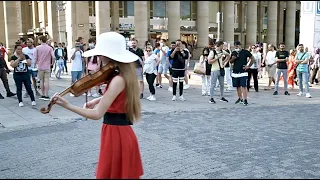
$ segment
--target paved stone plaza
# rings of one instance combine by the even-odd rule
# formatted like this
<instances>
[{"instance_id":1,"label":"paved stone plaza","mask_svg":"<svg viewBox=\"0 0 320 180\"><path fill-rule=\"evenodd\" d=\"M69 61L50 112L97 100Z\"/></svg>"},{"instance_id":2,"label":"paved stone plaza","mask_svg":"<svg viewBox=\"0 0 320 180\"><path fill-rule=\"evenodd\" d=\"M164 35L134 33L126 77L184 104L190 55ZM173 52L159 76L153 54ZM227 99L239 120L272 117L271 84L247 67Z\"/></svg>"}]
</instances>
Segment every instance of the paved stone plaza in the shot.
<instances>
[{"instance_id":1,"label":"paved stone plaza","mask_svg":"<svg viewBox=\"0 0 320 180\"><path fill-rule=\"evenodd\" d=\"M191 88L185 91L186 102L171 102L172 95L167 90L167 83L164 84L164 89L156 89L157 101L153 102L142 100L143 117L142 121L133 126L139 140L144 169L144 178L271 178L320 178L320 120L319 116L320 102L320 86L311 87L313 98L297 97L298 89L290 90L291 96L284 96L282 87L278 96L273 96L271 91L263 91L266 79L260 80L260 93L250 92L248 100L250 106L235 105L235 92L226 92L225 96L230 103L224 103L219 101L215 104L208 104L209 97L201 97L201 78L193 74L190 80ZM102 121L85 121L75 114L54 105L50 114L44 115L39 112L39 108L47 106L47 102L37 100L38 104L35 108L31 107L30 99L24 99L25 107L19 108L17 98L7 98L0 101L0 179L7 178L94 178L98 155L101 125ZM62 80L53 80L50 93L59 92L70 85L70 76L63 76ZM73 104L82 105L86 101L84 96L77 98L66 96ZM10 83L12 90L16 90L10 74ZM145 96L149 90L145 85Z\"/></svg>"}]
</instances>

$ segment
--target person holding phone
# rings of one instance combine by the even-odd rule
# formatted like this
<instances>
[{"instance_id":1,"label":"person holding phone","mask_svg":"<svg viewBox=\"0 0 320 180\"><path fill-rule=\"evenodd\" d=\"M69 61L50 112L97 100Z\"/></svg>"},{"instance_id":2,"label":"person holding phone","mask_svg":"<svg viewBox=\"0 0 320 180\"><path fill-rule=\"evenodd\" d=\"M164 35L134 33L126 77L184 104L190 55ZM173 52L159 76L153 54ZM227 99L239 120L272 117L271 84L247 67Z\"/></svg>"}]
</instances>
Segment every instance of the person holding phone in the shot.
<instances>
[{"instance_id":1,"label":"person holding phone","mask_svg":"<svg viewBox=\"0 0 320 180\"><path fill-rule=\"evenodd\" d=\"M14 49L14 54L11 56L10 61L10 66L15 69L14 70L13 77L16 85L17 91L17 95L19 103L19 107L23 107L24 105L22 101L22 85L23 83L29 95L32 102L32 106L36 105L35 99L33 91L31 87L31 82L30 75L28 71L28 66L32 65L31 64L31 61L29 56L22 53L22 46L20 45L16 45Z\"/></svg>"}]
</instances>

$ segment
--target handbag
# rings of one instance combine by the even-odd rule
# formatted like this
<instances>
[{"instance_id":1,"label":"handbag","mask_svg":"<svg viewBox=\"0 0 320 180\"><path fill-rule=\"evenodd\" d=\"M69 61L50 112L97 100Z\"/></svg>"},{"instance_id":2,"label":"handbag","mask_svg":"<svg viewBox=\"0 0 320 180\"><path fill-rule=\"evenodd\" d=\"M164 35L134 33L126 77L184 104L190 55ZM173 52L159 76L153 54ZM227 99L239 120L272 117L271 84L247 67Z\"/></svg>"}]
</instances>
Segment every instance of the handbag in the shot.
<instances>
[{"instance_id":1,"label":"handbag","mask_svg":"<svg viewBox=\"0 0 320 180\"><path fill-rule=\"evenodd\" d=\"M194 71L192 71L196 74L205 75L206 71L205 63L202 63L196 62L194 67Z\"/></svg>"},{"instance_id":2,"label":"handbag","mask_svg":"<svg viewBox=\"0 0 320 180\"><path fill-rule=\"evenodd\" d=\"M220 59L218 59L218 63L220 70L220 76L225 76L225 69L221 67L220 63Z\"/></svg>"}]
</instances>

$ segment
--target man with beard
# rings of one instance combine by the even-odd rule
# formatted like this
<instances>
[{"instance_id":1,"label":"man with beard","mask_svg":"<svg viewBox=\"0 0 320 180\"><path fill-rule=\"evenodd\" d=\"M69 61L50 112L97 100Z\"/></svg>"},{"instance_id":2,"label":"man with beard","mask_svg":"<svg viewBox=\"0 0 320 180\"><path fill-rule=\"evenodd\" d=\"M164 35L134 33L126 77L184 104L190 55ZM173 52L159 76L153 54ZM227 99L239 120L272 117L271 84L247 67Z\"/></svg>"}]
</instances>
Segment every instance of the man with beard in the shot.
<instances>
[{"instance_id":1,"label":"man with beard","mask_svg":"<svg viewBox=\"0 0 320 180\"><path fill-rule=\"evenodd\" d=\"M285 45L284 43L280 43L279 48L281 49L275 53L277 54L275 55L277 64L276 75L275 91L274 91L273 95L278 95L278 91L279 83L281 75L282 73L284 84L284 95L290 95L287 90L288 83L287 72L287 62L289 58L289 52L285 50Z\"/></svg>"}]
</instances>

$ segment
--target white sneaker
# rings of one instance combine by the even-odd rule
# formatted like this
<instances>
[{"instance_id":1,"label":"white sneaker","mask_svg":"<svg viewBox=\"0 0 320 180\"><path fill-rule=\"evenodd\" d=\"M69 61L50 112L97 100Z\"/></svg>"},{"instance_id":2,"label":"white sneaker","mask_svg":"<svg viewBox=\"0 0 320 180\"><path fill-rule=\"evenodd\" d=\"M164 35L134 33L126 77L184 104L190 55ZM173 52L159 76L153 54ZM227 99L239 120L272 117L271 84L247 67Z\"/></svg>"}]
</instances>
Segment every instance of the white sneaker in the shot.
<instances>
[{"instance_id":1,"label":"white sneaker","mask_svg":"<svg viewBox=\"0 0 320 180\"><path fill-rule=\"evenodd\" d=\"M74 97L74 94L70 93L70 96L73 97Z\"/></svg>"},{"instance_id":2,"label":"white sneaker","mask_svg":"<svg viewBox=\"0 0 320 180\"><path fill-rule=\"evenodd\" d=\"M20 102L19 105L19 107L23 107L24 106L23 102Z\"/></svg>"},{"instance_id":3,"label":"white sneaker","mask_svg":"<svg viewBox=\"0 0 320 180\"><path fill-rule=\"evenodd\" d=\"M182 88L185 90L190 88L190 86L191 85L187 84Z\"/></svg>"},{"instance_id":4,"label":"white sneaker","mask_svg":"<svg viewBox=\"0 0 320 180\"><path fill-rule=\"evenodd\" d=\"M176 101L176 96L173 96L172 101Z\"/></svg>"},{"instance_id":5,"label":"white sneaker","mask_svg":"<svg viewBox=\"0 0 320 180\"><path fill-rule=\"evenodd\" d=\"M151 93L146 99L150 100L151 96L152 97Z\"/></svg>"},{"instance_id":6,"label":"white sneaker","mask_svg":"<svg viewBox=\"0 0 320 180\"><path fill-rule=\"evenodd\" d=\"M304 93L300 92L296 95L298 96L302 96L303 94Z\"/></svg>"},{"instance_id":7,"label":"white sneaker","mask_svg":"<svg viewBox=\"0 0 320 180\"><path fill-rule=\"evenodd\" d=\"M155 101L156 99L154 95L153 95L148 99L151 101Z\"/></svg>"},{"instance_id":8,"label":"white sneaker","mask_svg":"<svg viewBox=\"0 0 320 180\"><path fill-rule=\"evenodd\" d=\"M182 101L186 101L186 100L183 96L183 95L179 97L179 100Z\"/></svg>"},{"instance_id":9,"label":"white sneaker","mask_svg":"<svg viewBox=\"0 0 320 180\"><path fill-rule=\"evenodd\" d=\"M36 106L36 102L34 101L31 102L32 106Z\"/></svg>"},{"instance_id":10,"label":"white sneaker","mask_svg":"<svg viewBox=\"0 0 320 180\"><path fill-rule=\"evenodd\" d=\"M96 93L91 96L95 98L101 97L99 95L99 94Z\"/></svg>"},{"instance_id":11,"label":"white sneaker","mask_svg":"<svg viewBox=\"0 0 320 180\"><path fill-rule=\"evenodd\" d=\"M173 90L172 86L171 88L170 86L168 89L169 92L172 92Z\"/></svg>"},{"instance_id":12,"label":"white sneaker","mask_svg":"<svg viewBox=\"0 0 320 180\"><path fill-rule=\"evenodd\" d=\"M310 93L306 93L306 97L309 98L311 98L312 97Z\"/></svg>"},{"instance_id":13,"label":"white sneaker","mask_svg":"<svg viewBox=\"0 0 320 180\"><path fill-rule=\"evenodd\" d=\"M91 93L87 93L87 96L90 97L91 95Z\"/></svg>"}]
</instances>

